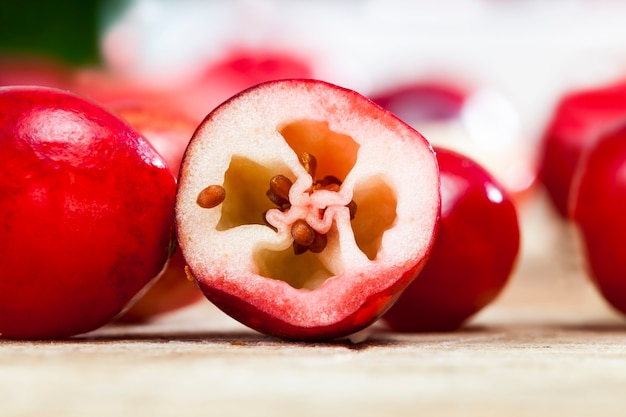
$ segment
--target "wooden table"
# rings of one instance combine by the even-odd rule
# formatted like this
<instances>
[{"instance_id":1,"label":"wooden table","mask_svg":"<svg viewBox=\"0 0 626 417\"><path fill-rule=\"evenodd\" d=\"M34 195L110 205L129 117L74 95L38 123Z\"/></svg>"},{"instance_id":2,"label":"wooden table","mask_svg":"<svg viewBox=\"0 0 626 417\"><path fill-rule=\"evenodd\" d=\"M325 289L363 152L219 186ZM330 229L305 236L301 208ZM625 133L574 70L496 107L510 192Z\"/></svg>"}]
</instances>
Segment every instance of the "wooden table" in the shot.
<instances>
[{"instance_id":1,"label":"wooden table","mask_svg":"<svg viewBox=\"0 0 626 417\"><path fill-rule=\"evenodd\" d=\"M402 335L387 332L381 324L373 326L365 342L301 343L288 342L257 334L226 317L206 301L142 326L112 325L69 341L41 342L0 341L0 417L29 416L242 416L418 416L458 415L463 416L620 416L626 414L626 320L608 307L598 295L575 260L545 250L562 244L558 233L547 239L543 229L541 243L536 236L526 244L512 281L498 300L473 319L465 328L455 333ZM526 216L538 215L532 209Z\"/></svg>"}]
</instances>

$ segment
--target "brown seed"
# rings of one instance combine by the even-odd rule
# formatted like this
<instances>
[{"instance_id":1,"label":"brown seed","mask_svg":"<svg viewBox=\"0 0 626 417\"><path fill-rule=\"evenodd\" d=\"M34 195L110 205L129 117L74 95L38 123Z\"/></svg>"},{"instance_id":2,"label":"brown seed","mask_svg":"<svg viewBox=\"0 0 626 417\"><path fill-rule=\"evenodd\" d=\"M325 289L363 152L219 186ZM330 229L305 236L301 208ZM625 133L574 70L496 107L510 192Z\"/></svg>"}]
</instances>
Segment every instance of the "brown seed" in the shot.
<instances>
[{"instance_id":1,"label":"brown seed","mask_svg":"<svg viewBox=\"0 0 626 417\"><path fill-rule=\"evenodd\" d=\"M186 276L187 280L193 282L195 279L192 273L191 272L190 268L186 265L184 267L184 272Z\"/></svg>"},{"instance_id":2,"label":"brown seed","mask_svg":"<svg viewBox=\"0 0 626 417\"><path fill-rule=\"evenodd\" d=\"M307 247L313 243L316 234L315 230L302 219L300 219L293 223L291 230L291 234L296 244Z\"/></svg>"},{"instance_id":3,"label":"brown seed","mask_svg":"<svg viewBox=\"0 0 626 417\"><path fill-rule=\"evenodd\" d=\"M198 194L196 202L200 207L205 208L213 208L221 204L225 200L226 192L223 186L217 185L210 185L205 188Z\"/></svg>"},{"instance_id":4,"label":"brown seed","mask_svg":"<svg viewBox=\"0 0 626 417\"><path fill-rule=\"evenodd\" d=\"M314 253L319 253L323 251L327 245L327 235L318 233L316 231L315 237L313 241L308 247L309 250Z\"/></svg>"},{"instance_id":5,"label":"brown seed","mask_svg":"<svg viewBox=\"0 0 626 417\"><path fill-rule=\"evenodd\" d=\"M355 218L356 213L357 209L357 205L355 201L354 203L354 200L352 200L345 206L349 208L350 218L351 220Z\"/></svg>"},{"instance_id":6,"label":"brown seed","mask_svg":"<svg viewBox=\"0 0 626 417\"><path fill-rule=\"evenodd\" d=\"M268 198L275 204L278 206L282 206L289 203L289 192L293 184L291 180L283 175L276 175L270 179L269 190L267 193Z\"/></svg>"},{"instance_id":7,"label":"brown seed","mask_svg":"<svg viewBox=\"0 0 626 417\"><path fill-rule=\"evenodd\" d=\"M277 205L280 210L284 212L284 211L288 210L291 206L290 202L285 202L281 199L274 195L271 190L266 191L266 196L276 205Z\"/></svg>"},{"instance_id":8,"label":"brown seed","mask_svg":"<svg viewBox=\"0 0 626 417\"><path fill-rule=\"evenodd\" d=\"M324 189L330 191L338 192L342 183L336 176L328 175L323 178L314 184L314 190Z\"/></svg>"},{"instance_id":9,"label":"brown seed","mask_svg":"<svg viewBox=\"0 0 626 417\"><path fill-rule=\"evenodd\" d=\"M307 152L303 152L301 156L300 157L300 162L310 176L314 178L317 166L317 161L314 155L311 154Z\"/></svg>"},{"instance_id":10,"label":"brown seed","mask_svg":"<svg viewBox=\"0 0 626 417\"><path fill-rule=\"evenodd\" d=\"M308 249L308 247L306 246L300 245L296 242L294 240L292 247L293 245L293 250L295 255L299 255L305 253Z\"/></svg>"},{"instance_id":11,"label":"brown seed","mask_svg":"<svg viewBox=\"0 0 626 417\"><path fill-rule=\"evenodd\" d=\"M280 207L284 204L284 200L283 200L277 196L270 190L269 189L266 191L266 195L271 202Z\"/></svg>"},{"instance_id":12,"label":"brown seed","mask_svg":"<svg viewBox=\"0 0 626 417\"><path fill-rule=\"evenodd\" d=\"M340 190L340 185L334 183L323 186L323 187L319 188L321 189L330 191L337 192Z\"/></svg>"},{"instance_id":13,"label":"brown seed","mask_svg":"<svg viewBox=\"0 0 626 417\"><path fill-rule=\"evenodd\" d=\"M335 184L340 186L342 183L337 177L331 175L327 175L318 182L322 187L326 187L332 184Z\"/></svg>"}]
</instances>

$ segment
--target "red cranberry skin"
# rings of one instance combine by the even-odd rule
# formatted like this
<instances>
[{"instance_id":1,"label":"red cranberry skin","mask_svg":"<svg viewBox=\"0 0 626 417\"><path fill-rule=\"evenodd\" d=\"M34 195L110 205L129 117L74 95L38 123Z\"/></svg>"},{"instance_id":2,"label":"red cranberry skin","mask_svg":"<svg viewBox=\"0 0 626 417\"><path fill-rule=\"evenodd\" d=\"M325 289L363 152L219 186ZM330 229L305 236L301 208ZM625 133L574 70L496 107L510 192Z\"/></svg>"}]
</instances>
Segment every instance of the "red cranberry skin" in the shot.
<instances>
[{"instance_id":1,"label":"red cranberry skin","mask_svg":"<svg viewBox=\"0 0 626 417\"><path fill-rule=\"evenodd\" d=\"M474 161L456 152L435 146L440 171L442 208L437 234L431 254L420 274L401 295L399 299L382 318L392 330L403 332L442 332L455 330L462 326L467 320L494 300L507 284L517 258L520 242L520 236L517 212L512 199L492 175Z\"/></svg>"},{"instance_id":2,"label":"red cranberry skin","mask_svg":"<svg viewBox=\"0 0 626 417\"><path fill-rule=\"evenodd\" d=\"M539 168L539 179L543 183L558 214L564 218L569 218L568 207L572 180L582 153L597 140L600 135L616 127L622 121L626 122L626 84L617 84L604 87L578 91L565 95L558 104L542 138Z\"/></svg>"},{"instance_id":3,"label":"red cranberry skin","mask_svg":"<svg viewBox=\"0 0 626 417\"><path fill-rule=\"evenodd\" d=\"M591 279L604 297L615 308L626 315L626 221L624 215L626 204L626 124L620 128L604 135L594 144L584 156L578 171L576 172L572 189L572 218L580 233L583 254Z\"/></svg>"},{"instance_id":4,"label":"red cranberry skin","mask_svg":"<svg viewBox=\"0 0 626 417\"><path fill-rule=\"evenodd\" d=\"M176 182L165 163L148 142L120 119L90 102L64 91L39 87L8 87L0 89L0 152L2 163L0 176L0 338L39 339L63 338L97 329L117 316L164 267L170 251Z\"/></svg>"}]
</instances>

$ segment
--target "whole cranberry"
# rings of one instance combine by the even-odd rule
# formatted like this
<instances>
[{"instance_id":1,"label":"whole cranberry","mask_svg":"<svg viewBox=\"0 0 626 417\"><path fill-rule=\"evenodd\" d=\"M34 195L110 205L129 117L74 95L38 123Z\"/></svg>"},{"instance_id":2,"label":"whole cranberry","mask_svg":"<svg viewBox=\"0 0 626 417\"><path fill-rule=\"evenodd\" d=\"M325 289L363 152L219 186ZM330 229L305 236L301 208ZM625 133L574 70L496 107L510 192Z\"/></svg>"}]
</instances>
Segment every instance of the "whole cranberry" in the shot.
<instances>
[{"instance_id":1,"label":"whole cranberry","mask_svg":"<svg viewBox=\"0 0 626 417\"><path fill-rule=\"evenodd\" d=\"M430 257L421 273L402 294L399 299L382 318L394 330L404 332L450 331L460 327L472 316L493 301L507 284L518 255L520 236L517 213L511 198L503 187L483 167L464 155L442 148L435 147L440 170L442 207L438 230Z\"/></svg>"},{"instance_id":2,"label":"whole cranberry","mask_svg":"<svg viewBox=\"0 0 626 417\"><path fill-rule=\"evenodd\" d=\"M592 280L606 300L619 311L626 314L626 255L626 220L624 216L624 209L626 202L626 123L619 128L600 137L585 153L574 176L571 191L571 208L572 218L580 233L584 258Z\"/></svg>"},{"instance_id":3,"label":"whole cranberry","mask_svg":"<svg viewBox=\"0 0 626 417\"><path fill-rule=\"evenodd\" d=\"M539 168L539 178L546 188L549 197L558 213L564 218L569 217L568 208L570 197L570 189L573 177L582 154L604 133L611 130L621 123L626 121L626 83L617 84L571 92L561 98L543 135L541 146L541 154Z\"/></svg>"},{"instance_id":4,"label":"whole cranberry","mask_svg":"<svg viewBox=\"0 0 626 417\"><path fill-rule=\"evenodd\" d=\"M61 338L91 331L111 321L156 277L166 264L171 248L175 187L175 179L160 156L148 142L120 119L95 104L68 92L44 87L5 87L0 89L0 153L2 164L0 172L0 324L0 337L26 339Z\"/></svg>"}]
</instances>

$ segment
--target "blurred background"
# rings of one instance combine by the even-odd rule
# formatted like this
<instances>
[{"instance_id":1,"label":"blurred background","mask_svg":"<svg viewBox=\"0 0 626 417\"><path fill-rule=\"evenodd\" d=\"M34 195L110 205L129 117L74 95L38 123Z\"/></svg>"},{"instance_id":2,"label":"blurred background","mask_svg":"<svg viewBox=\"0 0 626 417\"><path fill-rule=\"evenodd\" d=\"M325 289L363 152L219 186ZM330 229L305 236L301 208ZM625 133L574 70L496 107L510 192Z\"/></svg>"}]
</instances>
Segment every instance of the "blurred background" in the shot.
<instances>
[{"instance_id":1,"label":"blurred background","mask_svg":"<svg viewBox=\"0 0 626 417\"><path fill-rule=\"evenodd\" d=\"M314 76L319 76L365 93L426 77L445 77L456 82L496 88L509 97L521 113L527 129L535 129L556 93L577 84L601 83L622 75L626 67L626 28L623 22L626 4L616 0L467 0L463 1L351 0L290 1L286 0L105 0L52 2L27 0L19 2L3 2L0 6L0 51L3 55L21 53L39 54L74 66L99 65L145 81L165 76L182 77L225 56L234 49L260 49L296 55L312 67Z\"/></svg>"},{"instance_id":2,"label":"blurred background","mask_svg":"<svg viewBox=\"0 0 626 417\"><path fill-rule=\"evenodd\" d=\"M45 84L73 90L113 109L136 103L172 109L197 123L217 105L244 88L269 79L296 77L317 78L351 88L377 101L417 128L430 142L458 149L485 165L518 199L522 218L524 258L543 259L544 276L556 252L563 252L563 236L550 208L539 203L543 195L536 178L539 142L558 100L569 91L620 82L626 78L626 2L614 0L440 0L436 1L416 0L117 0L48 2L27 0L0 3L0 84ZM565 242L567 254L571 245Z\"/></svg>"},{"instance_id":3,"label":"blurred background","mask_svg":"<svg viewBox=\"0 0 626 417\"><path fill-rule=\"evenodd\" d=\"M383 99L386 94L416 84L428 86L430 104L435 96L448 108L426 114L415 109L402 113L402 105L391 110L421 129L423 133L457 145L497 170L508 170L503 179L515 188L525 188L532 180L532 166L518 161L533 157L533 151L558 97L571 89L605 84L623 78L626 71L626 2L606 0L467 0L463 1L351 0L232 0L116 0L47 2L21 1L0 4L0 55L3 67L0 83L37 82L37 76L109 104L134 98L139 94L166 97L198 120L231 95L248 86L266 79L303 76L319 78L353 89L371 97ZM462 127L434 123L455 112L453 98L465 105ZM26 55L37 58L37 65L15 65ZM513 163L500 155L512 152L521 156Z\"/></svg>"},{"instance_id":4,"label":"blurred background","mask_svg":"<svg viewBox=\"0 0 626 417\"><path fill-rule=\"evenodd\" d=\"M42 55L52 59L58 59L72 65L97 64L100 60L98 37L101 28L99 24L102 8L104 2L71 0L60 2L27 0L23 2L11 2L5 1L0 3L0 49L3 55L22 54L33 54Z\"/></svg>"}]
</instances>

